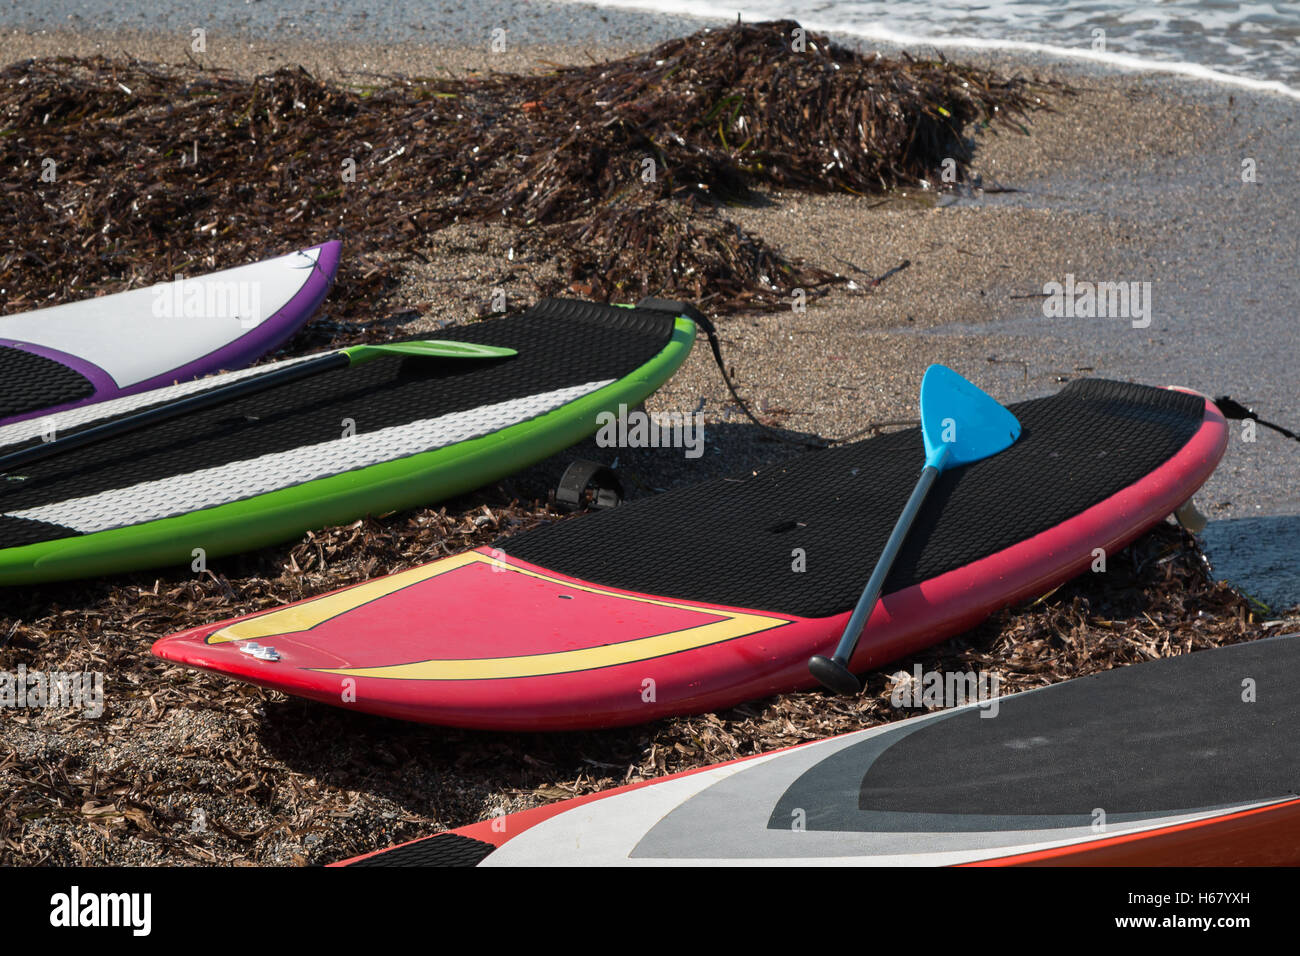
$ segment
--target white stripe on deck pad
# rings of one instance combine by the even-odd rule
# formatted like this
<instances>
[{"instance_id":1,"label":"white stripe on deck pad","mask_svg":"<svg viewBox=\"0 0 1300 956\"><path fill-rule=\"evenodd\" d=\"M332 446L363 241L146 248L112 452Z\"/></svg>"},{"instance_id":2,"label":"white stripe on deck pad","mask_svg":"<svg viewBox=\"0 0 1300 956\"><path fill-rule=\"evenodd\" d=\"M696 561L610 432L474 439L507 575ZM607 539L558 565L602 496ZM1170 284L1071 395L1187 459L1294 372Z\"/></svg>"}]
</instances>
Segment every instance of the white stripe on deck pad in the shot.
<instances>
[{"instance_id":1,"label":"white stripe on deck pad","mask_svg":"<svg viewBox=\"0 0 1300 956\"><path fill-rule=\"evenodd\" d=\"M551 391L463 411L231 463L15 512L10 516L55 524L88 534L184 514L237 501L481 437L552 411L614 382L610 379Z\"/></svg>"}]
</instances>

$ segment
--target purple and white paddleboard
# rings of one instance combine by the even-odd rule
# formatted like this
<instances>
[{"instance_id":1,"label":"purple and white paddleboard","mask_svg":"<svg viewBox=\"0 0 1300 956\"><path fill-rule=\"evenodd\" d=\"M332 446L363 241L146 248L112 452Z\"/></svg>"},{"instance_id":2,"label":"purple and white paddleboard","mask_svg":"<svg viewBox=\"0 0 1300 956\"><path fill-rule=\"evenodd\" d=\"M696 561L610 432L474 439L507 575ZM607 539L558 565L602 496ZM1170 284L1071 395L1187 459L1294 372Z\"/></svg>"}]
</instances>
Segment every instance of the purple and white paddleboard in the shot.
<instances>
[{"instance_id":1,"label":"purple and white paddleboard","mask_svg":"<svg viewBox=\"0 0 1300 956\"><path fill-rule=\"evenodd\" d=\"M146 391L219 371L241 368L282 344L311 317L327 293L339 264L340 243L332 241L284 256L197 277L179 277L171 282L0 318L0 425Z\"/></svg>"}]
</instances>

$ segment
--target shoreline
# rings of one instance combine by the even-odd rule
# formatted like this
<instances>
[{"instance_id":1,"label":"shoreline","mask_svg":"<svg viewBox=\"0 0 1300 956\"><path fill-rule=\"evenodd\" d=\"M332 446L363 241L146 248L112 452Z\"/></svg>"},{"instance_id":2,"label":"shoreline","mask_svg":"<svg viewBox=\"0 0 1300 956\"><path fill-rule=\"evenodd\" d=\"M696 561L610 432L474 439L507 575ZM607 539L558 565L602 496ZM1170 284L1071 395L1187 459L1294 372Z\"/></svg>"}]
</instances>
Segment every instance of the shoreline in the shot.
<instances>
[{"instance_id":1,"label":"shoreline","mask_svg":"<svg viewBox=\"0 0 1300 956\"><path fill-rule=\"evenodd\" d=\"M466 31L457 31L449 43L419 39L434 30L403 30L402 39L367 37L335 29L318 32L294 30L290 39L269 41L253 30L220 28L206 34L210 55L190 58L248 75L281 65L303 65L324 78L368 68L385 74L382 65L445 61L450 68L492 68L517 72L542 63L580 63L627 54L699 28L727 26L729 19L699 15L671 14L583 5L562 8L568 11L631 18L627 26L582 30L578 36L556 37L564 28L556 26L536 34L510 27L506 50L488 55L489 38L485 28L481 46L470 42ZM923 57L939 56L1013 75L1029 69L1078 85L1135 83L1182 96L1212 98L1237 94L1287 101L1300 99L1300 88L1280 81L1246 76L1183 60L1162 61L1136 56L1020 41L969 37L915 37L886 30L866 34L825 27L812 21L802 25L850 49L892 57L905 53ZM25 56L127 54L143 59L180 62L187 54L191 38L183 32L121 26L84 29L65 25L37 28L0 23L0 66ZM341 66L339 56L366 64ZM570 26L581 18L571 17L564 20Z\"/></svg>"}]
</instances>

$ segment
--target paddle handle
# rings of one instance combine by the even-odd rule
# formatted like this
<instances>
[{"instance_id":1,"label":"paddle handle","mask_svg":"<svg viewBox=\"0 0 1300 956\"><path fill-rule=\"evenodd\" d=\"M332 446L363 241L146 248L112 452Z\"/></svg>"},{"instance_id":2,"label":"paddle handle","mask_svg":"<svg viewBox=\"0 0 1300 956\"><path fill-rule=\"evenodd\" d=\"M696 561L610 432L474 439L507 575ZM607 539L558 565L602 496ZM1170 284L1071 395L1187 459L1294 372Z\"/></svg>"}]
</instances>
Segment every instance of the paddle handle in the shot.
<instances>
[{"instance_id":1,"label":"paddle handle","mask_svg":"<svg viewBox=\"0 0 1300 956\"><path fill-rule=\"evenodd\" d=\"M245 380L152 408L143 412L74 433L66 437L37 445L0 457L0 476L15 468L113 437L118 437L155 423L211 407L328 370L347 367L351 360L346 352L336 352L265 374L252 376Z\"/></svg>"},{"instance_id":2,"label":"paddle handle","mask_svg":"<svg viewBox=\"0 0 1300 956\"><path fill-rule=\"evenodd\" d=\"M832 659L842 666L847 667L862 633L878 600L886 579L909 532L911 527L940 471L939 467L929 463L923 470L904 509L900 515L845 629Z\"/></svg>"}]
</instances>

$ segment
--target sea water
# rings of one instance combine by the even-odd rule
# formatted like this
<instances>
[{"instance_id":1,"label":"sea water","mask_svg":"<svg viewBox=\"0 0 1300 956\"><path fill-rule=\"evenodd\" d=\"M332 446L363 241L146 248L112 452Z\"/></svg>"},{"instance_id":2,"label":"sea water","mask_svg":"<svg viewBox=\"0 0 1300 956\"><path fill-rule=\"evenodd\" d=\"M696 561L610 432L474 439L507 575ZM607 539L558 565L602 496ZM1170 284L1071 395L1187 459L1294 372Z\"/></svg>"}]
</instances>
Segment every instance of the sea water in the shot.
<instances>
[{"instance_id":1,"label":"sea water","mask_svg":"<svg viewBox=\"0 0 1300 956\"><path fill-rule=\"evenodd\" d=\"M736 20L796 19L810 29L908 50L986 49L1073 59L1125 69L1151 69L1300 97L1300 2L1234 2L1230 0L1167 0L1125 3L1102 0L685 0L206 0L199 7L187 0L0 0L0 29L107 31L122 29L189 35L194 29L280 41L324 39L457 46L485 45L492 29L508 29L510 45L629 43L648 46L706 25Z\"/></svg>"},{"instance_id":2,"label":"sea water","mask_svg":"<svg viewBox=\"0 0 1300 956\"><path fill-rule=\"evenodd\" d=\"M1004 49L1085 60L1127 69L1152 69L1300 96L1300 3L1253 3L1228 0L1170 0L1130 3L1089 0L890 0L881 3L856 0L743 0L735 5L723 0L599 0L596 6L646 10L679 15L751 20L794 18L807 28L908 47Z\"/></svg>"}]
</instances>

